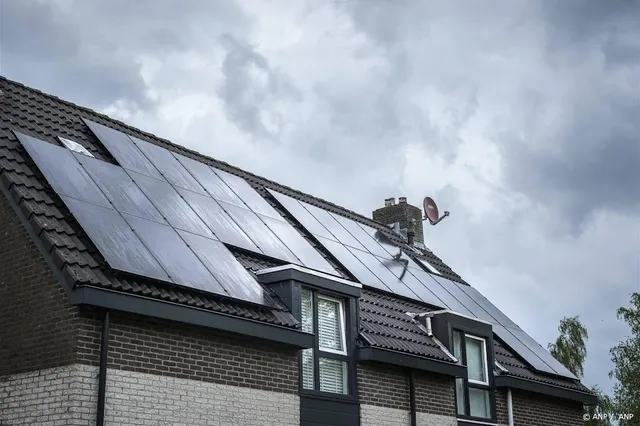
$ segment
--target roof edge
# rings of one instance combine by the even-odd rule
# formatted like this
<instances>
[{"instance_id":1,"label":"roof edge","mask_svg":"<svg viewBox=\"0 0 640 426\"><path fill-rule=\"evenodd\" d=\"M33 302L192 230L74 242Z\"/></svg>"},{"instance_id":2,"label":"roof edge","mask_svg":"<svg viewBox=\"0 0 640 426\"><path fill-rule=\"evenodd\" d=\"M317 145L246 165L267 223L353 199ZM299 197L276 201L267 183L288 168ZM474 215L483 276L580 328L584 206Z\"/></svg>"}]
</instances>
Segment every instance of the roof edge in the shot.
<instances>
[{"instance_id":1,"label":"roof edge","mask_svg":"<svg viewBox=\"0 0 640 426\"><path fill-rule=\"evenodd\" d=\"M358 348L356 355L358 361L373 361L409 368L436 373L456 377L467 377L467 371L466 367L452 363L431 359L424 357L407 354L396 351L371 347L365 347L363 348Z\"/></svg>"},{"instance_id":2,"label":"roof edge","mask_svg":"<svg viewBox=\"0 0 640 426\"><path fill-rule=\"evenodd\" d=\"M163 319L212 328L289 345L299 349L313 348L314 343L314 335L299 330L234 316L170 302L153 299L142 296L126 294L111 290L88 286L82 286L75 288L69 298L72 305L88 305Z\"/></svg>"},{"instance_id":3,"label":"roof edge","mask_svg":"<svg viewBox=\"0 0 640 426\"><path fill-rule=\"evenodd\" d=\"M564 388L550 384L538 382L532 380L506 375L500 375L495 377L495 387L504 387L518 389L549 396L573 401L580 402L586 405L597 405L598 399L595 394Z\"/></svg>"}]
</instances>

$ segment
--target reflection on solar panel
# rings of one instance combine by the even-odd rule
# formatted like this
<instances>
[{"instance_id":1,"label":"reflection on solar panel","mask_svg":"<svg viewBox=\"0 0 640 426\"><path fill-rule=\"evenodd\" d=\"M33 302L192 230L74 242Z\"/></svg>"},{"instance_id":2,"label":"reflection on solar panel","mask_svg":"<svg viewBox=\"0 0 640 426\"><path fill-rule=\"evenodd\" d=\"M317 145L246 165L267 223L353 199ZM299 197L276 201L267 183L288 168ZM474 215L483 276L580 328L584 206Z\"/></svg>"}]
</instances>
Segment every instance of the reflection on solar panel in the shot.
<instances>
[{"instance_id":1,"label":"reflection on solar panel","mask_svg":"<svg viewBox=\"0 0 640 426\"><path fill-rule=\"evenodd\" d=\"M213 233L180 195L174 187L168 183L140 174L130 171L127 172L160 212L171 226L180 229L214 239Z\"/></svg>"},{"instance_id":2,"label":"reflection on solar panel","mask_svg":"<svg viewBox=\"0 0 640 426\"><path fill-rule=\"evenodd\" d=\"M16 135L53 189L60 195L64 195L104 206L111 207L109 202L75 158L71 151L61 147L46 143L32 137L17 133Z\"/></svg>"},{"instance_id":3,"label":"reflection on solar panel","mask_svg":"<svg viewBox=\"0 0 640 426\"><path fill-rule=\"evenodd\" d=\"M247 206L256 213L273 217L279 219L282 217L268 204L264 198L243 179L239 177L218 169L213 169L218 176L229 186L238 197L242 199ZM238 206L247 208L242 205Z\"/></svg>"},{"instance_id":4,"label":"reflection on solar panel","mask_svg":"<svg viewBox=\"0 0 640 426\"><path fill-rule=\"evenodd\" d=\"M123 168L134 171L159 179L164 179L159 172L144 154L138 149L129 136L106 126L83 119L83 120L100 141L107 149Z\"/></svg>"},{"instance_id":5,"label":"reflection on solar panel","mask_svg":"<svg viewBox=\"0 0 640 426\"><path fill-rule=\"evenodd\" d=\"M229 293L233 297L243 300L274 307L279 306L263 289L249 273L236 259L221 242L202 237L179 230L178 232L208 269Z\"/></svg>"},{"instance_id":6,"label":"reflection on solar panel","mask_svg":"<svg viewBox=\"0 0 640 426\"><path fill-rule=\"evenodd\" d=\"M162 216L128 174L122 168L115 165L80 154L74 154L78 160L113 205L119 211L162 223L166 223Z\"/></svg>"},{"instance_id":7,"label":"reflection on solar panel","mask_svg":"<svg viewBox=\"0 0 640 426\"><path fill-rule=\"evenodd\" d=\"M542 371L569 377L574 376L560 364L545 350L519 328L476 290L428 272L437 272L433 266L424 261L417 263L403 253L402 258L407 262L408 268L404 272L404 265L392 258L399 248L382 246L374 237L376 230L370 227L276 192L270 191L274 198L304 227L353 275L364 285L422 301L435 307L444 308L465 315L475 317L492 323L495 333L536 368Z\"/></svg>"},{"instance_id":8,"label":"reflection on solar panel","mask_svg":"<svg viewBox=\"0 0 640 426\"><path fill-rule=\"evenodd\" d=\"M126 222L118 211L67 197L60 196L78 222L110 266L114 269L165 281L171 281L167 274L143 243Z\"/></svg>"},{"instance_id":9,"label":"reflection on solar panel","mask_svg":"<svg viewBox=\"0 0 640 426\"><path fill-rule=\"evenodd\" d=\"M148 173L142 174L101 161L40 140L16 133L28 153L112 269L152 279L278 308L280 307L216 237L208 226L214 223L208 207L199 210L208 213L206 224L180 194L189 194L189 201L206 199L210 205L217 205L216 201L208 196L175 187L165 181L150 177ZM243 232L219 206L218 211L225 219L218 222L222 227L216 228L220 235L237 238L239 243ZM129 139L111 130L98 129L103 137L109 137L112 144L137 149ZM257 250L245 234L245 246ZM157 177L164 178L158 172ZM256 216L252 211L244 210Z\"/></svg>"},{"instance_id":10,"label":"reflection on solar panel","mask_svg":"<svg viewBox=\"0 0 640 426\"><path fill-rule=\"evenodd\" d=\"M170 151L150 143L146 142L134 137L130 137L135 144L160 172L168 182L175 186L185 188L195 192L205 194L204 190L194 178L187 170L173 155Z\"/></svg>"},{"instance_id":11,"label":"reflection on solar panel","mask_svg":"<svg viewBox=\"0 0 640 426\"><path fill-rule=\"evenodd\" d=\"M212 168L207 165L187 157L177 154L173 154L178 160L194 177L199 183L208 193L212 197L218 200L222 201L242 207L246 206L234 191L214 172Z\"/></svg>"}]
</instances>

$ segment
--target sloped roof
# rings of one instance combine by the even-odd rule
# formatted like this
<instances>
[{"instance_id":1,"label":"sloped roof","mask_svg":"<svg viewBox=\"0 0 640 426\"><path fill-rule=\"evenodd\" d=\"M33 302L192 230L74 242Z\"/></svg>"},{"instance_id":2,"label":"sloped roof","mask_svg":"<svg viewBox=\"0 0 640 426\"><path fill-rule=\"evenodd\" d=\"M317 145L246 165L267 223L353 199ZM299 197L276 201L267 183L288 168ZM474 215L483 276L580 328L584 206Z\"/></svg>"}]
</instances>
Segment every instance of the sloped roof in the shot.
<instances>
[{"instance_id":1,"label":"sloped roof","mask_svg":"<svg viewBox=\"0 0 640 426\"><path fill-rule=\"evenodd\" d=\"M276 208L277 204L265 193L268 188L380 230L400 246L405 242L385 226L368 218L329 202L255 175L139 130L86 108L81 107L0 76L0 180L42 241L55 263L71 282L78 286L96 286L148 297L292 328L298 328L298 321L286 310L269 309L198 292L180 289L152 280L124 277L109 270L99 253L26 156L12 132L17 131L45 140L52 141L59 136L80 142L97 158L111 162L115 161L81 119L89 119L244 178ZM360 300L360 332L361 344L442 360L450 360L432 338L428 337L404 312L429 310L425 305L373 290L365 289ZM514 375L544 381L546 376L531 372L524 363L502 346L497 346L496 358L503 357L505 367ZM250 272L276 265L273 260L234 249L235 256ZM439 258L431 252L426 252L418 256L426 260L445 277L463 284L467 284ZM336 270L345 277L353 279L313 237L301 231L306 240L323 254ZM301 227L279 208L283 216L295 227ZM570 387L575 382L567 380L565 386Z\"/></svg>"}]
</instances>

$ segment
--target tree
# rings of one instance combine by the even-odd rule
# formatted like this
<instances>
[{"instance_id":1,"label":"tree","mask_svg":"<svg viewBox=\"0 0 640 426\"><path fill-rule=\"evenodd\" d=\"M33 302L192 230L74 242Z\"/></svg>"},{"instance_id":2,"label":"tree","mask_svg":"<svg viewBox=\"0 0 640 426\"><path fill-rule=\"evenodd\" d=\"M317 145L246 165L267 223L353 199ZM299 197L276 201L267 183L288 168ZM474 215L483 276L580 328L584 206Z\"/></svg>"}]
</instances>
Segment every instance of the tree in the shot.
<instances>
[{"instance_id":1,"label":"tree","mask_svg":"<svg viewBox=\"0 0 640 426\"><path fill-rule=\"evenodd\" d=\"M560 322L558 329L560 334L555 343L551 343L547 346L550 353L570 371L580 379L582 378L584 373L583 367L587 352L586 346L586 342L588 338L588 333L585 327L581 323L578 316L563 318Z\"/></svg>"},{"instance_id":2,"label":"tree","mask_svg":"<svg viewBox=\"0 0 640 426\"><path fill-rule=\"evenodd\" d=\"M551 354L578 378L582 378L584 373L584 363L587 354L586 345L588 338L588 333L585 327L581 323L578 316L563 318L560 322L558 329L560 333L555 343L551 343L547 346ZM606 415L615 412L611 398L595 386L591 390L598 396L598 405L585 407L585 412L590 420L585 423L585 425L592 426L612 426L610 419ZM605 414L605 416L600 416L600 414Z\"/></svg>"},{"instance_id":3,"label":"tree","mask_svg":"<svg viewBox=\"0 0 640 426\"><path fill-rule=\"evenodd\" d=\"M630 307L622 307L618 309L617 314L618 319L624 320L629 326L631 330L631 336L610 350L615 369L610 373L610 377L615 378L617 382L614 387L614 401L619 414L633 415L632 419L620 419L620 426L640 425L640 292L632 293Z\"/></svg>"}]
</instances>

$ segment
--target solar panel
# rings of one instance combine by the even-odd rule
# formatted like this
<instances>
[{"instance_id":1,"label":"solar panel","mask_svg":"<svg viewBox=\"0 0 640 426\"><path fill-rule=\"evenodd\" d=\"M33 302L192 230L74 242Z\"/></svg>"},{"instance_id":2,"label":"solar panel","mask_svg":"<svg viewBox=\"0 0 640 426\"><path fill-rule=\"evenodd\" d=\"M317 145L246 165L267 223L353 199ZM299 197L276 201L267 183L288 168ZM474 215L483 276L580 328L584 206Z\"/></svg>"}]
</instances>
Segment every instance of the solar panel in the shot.
<instances>
[{"instance_id":1,"label":"solar panel","mask_svg":"<svg viewBox=\"0 0 640 426\"><path fill-rule=\"evenodd\" d=\"M448 309L461 314L469 316L473 316L471 312L457 299L430 274L428 272L409 267L409 270L424 286L430 290L445 304Z\"/></svg>"},{"instance_id":2,"label":"solar panel","mask_svg":"<svg viewBox=\"0 0 640 426\"><path fill-rule=\"evenodd\" d=\"M433 289L426 286L414 275L413 271L409 269L405 274L403 281L407 287L408 287L416 294L419 299L428 304L436 307L444 309L448 308L447 304L437 297Z\"/></svg>"},{"instance_id":3,"label":"solar panel","mask_svg":"<svg viewBox=\"0 0 640 426\"><path fill-rule=\"evenodd\" d=\"M496 323L496 320L477 303L471 298L461 289L461 285L443 277L439 276L431 276L437 281L463 305L470 311L472 315L478 318L492 323Z\"/></svg>"},{"instance_id":4,"label":"solar panel","mask_svg":"<svg viewBox=\"0 0 640 426\"><path fill-rule=\"evenodd\" d=\"M144 219L129 215L123 215L125 219L159 262L174 283L185 286L222 295L228 295L220 284L186 244L174 228Z\"/></svg>"},{"instance_id":5,"label":"solar panel","mask_svg":"<svg viewBox=\"0 0 640 426\"><path fill-rule=\"evenodd\" d=\"M425 268L431 272L431 273L440 274L440 272L427 261L423 259L419 259L418 257L417 262L419 263Z\"/></svg>"},{"instance_id":6,"label":"solar panel","mask_svg":"<svg viewBox=\"0 0 640 426\"><path fill-rule=\"evenodd\" d=\"M303 266L320 271L335 275L337 274L332 266L325 259L308 241L304 239L296 229L287 222L271 218L267 216L260 216L262 220L294 254L301 262Z\"/></svg>"},{"instance_id":7,"label":"solar panel","mask_svg":"<svg viewBox=\"0 0 640 426\"><path fill-rule=\"evenodd\" d=\"M179 161L174 156L169 150L134 137L130 137L134 143L160 172L168 182L176 186L188 189L197 193L206 194L205 191L195 179Z\"/></svg>"},{"instance_id":8,"label":"solar panel","mask_svg":"<svg viewBox=\"0 0 640 426\"><path fill-rule=\"evenodd\" d=\"M537 343L537 342L521 329L517 329L507 328L508 331L535 353L537 357L543 361L549 368L547 371L559 375L577 379L575 375L572 373L551 355L547 350Z\"/></svg>"},{"instance_id":9,"label":"solar panel","mask_svg":"<svg viewBox=\"0 0 640 426\"><path fill-rule=\"evenodd\" d=\"M338 222L330 213L325 210L307 203L301 203L312 215L330 231L331 235L330 239L340 243L360 250L366 251L368 250Z\"/></svg>"},{"instance_id":10,"label":"solar panel","mask_svg":"<svg viewBox=\"0 0 640 426\"><path fill-rule=\"evenodd\" d=\"M210 229L214 232L218 239L228 244L262 254L262 252L250 238L234 221L220 205L217 201L207 196L200 195L184 189L178 189L179 192L190 206L198 215L207 226Z\"/></svg>"},{"instance_id":11,"label":"solar panel","mask_svg":"<svg viewBox=\"0 0 640 426\"><path fill-rule=\"evenodd\" d=\"M173 153L178 160L194 177L199 183L208 193L212 197L219 200L242 207L247 207L238 196L213 170L212 168L205 164L187 157Z\"/></svg>"},{"instance_id":12,"label":"solar panel","mask_svg":"<svg viewBox=\"0 0 640 426\"><path fill-rule=\"evenodd\" d=\"M531 365L538 370L553 374L557 373L552 369L538 357L535 352L517 338L503 326L495 324L492 326L494 333L518 354L524 358Z\"/></svg>"},{"instance_id":13,"label":"solar panel","mask_svg":"<svg viewBox=\"0 0 640 426\"><path fill-rule=\"evenodd\" d=\"M276 191L268 190L269 192L305 229L314 235L330 239L335 240L335 236L332 235L299 201L293 198L277 192Z\"/></svg>"},{"instance_id":14,"label":"solar panel","mask_svg":"<svg viewBox=\"0 0 640 426\"><path fill-rule=\"evenodd\" d=\"M277 237L254 212L231 204L220 202L222 207L246 234L251 236L252 239L263 253L269 256L296 264L300 263L296 257Z\"/></svg>"},{"instance_id":15,"label":"solar panel","mask_svg":"<svg viewBox=\"0 0 640 426\"><path fill-rule=\"evenodd\" d=\"M165 180L159 172L149 160L139 149L133 142L128 135L106 126L84 119L83 120L94 134L107 149L121 166L127 169L159 179Z\"/></svg>"},{"instance_id":16,"label":"solar panel","mask_svg":"<svg viewBox=\"0 0 640 426\"><path fill-rule=\"evenodd\" d=\"M123 218L120 213L115 210L67 197L61 196L64 202L111 268L141 276L153 278L165 281L170 281L170 279L159 263Z\"/></svg>"},{"instance_id":17,"label":"solar panel","mask_svg":"<svg viewBox=\"0 0 640 426\"><path fill-rule=\"evenodd\" d=\"M247 206L256 213L273 217L277 219L281 219L281 217L277 211L252 187L242 178L218 169L212 168L215 172L233 191L238 197L242 199ZM239 205L239 207L244 207L243 205Z\"/></svg>"},{"instance_id":18,"label":"solar panel","mask_svg":"<svg viewBox=\"0 0 640 426\"><path fill-rule=\"evenodd\" d=\"M349 248L349 251L357 258L394 293L409 298L417 298L417 295L408 288L399 278L400 274L396 275L378 258L367 252L361 251L353 248Z\"/></svg>"},{"instance_id":19,"label":"solar panel","mask_svg":"<svg viewBox=\"0 0 640 426\"><path fill-rule=\"evenodd\" d=\"M332 240L317 236L318 239L334 256L347 270L353 274L360 283L389 292L391 290L370 270L345 246Z\"/></svg>"},{"instance_id":20,"label":"solar panel","mask_svg":"<svg viewBox=\"0 0 640 426\"><path fill-rule=\"evenodd\" d=\"M108 207L110 207L110 203L92 180L69 150L15 131L15 134L39 169L56 193Z\"/></svg>"},{"instance_id":21,"label":"solar panel","mask_svg":"<svg viewBox=\"0 0 640 426\"><path fill-rule=\"evenodd\" d=\"M237 260L229 250L220 242L183 231L178 232L198 257L204 264L231 297L242 300L273 307L279 308L279 306L273 299L241 264Z\"/></svg>"},{"instance_id":22,"label":"solar panel","mask_svg":"<svg viewBox=\"0 0 640 426\"><path fill-rule=\"evenodd\" d=\"M129 171L128 173L139 187L152 202L171 226L180 229L210 238L215 238L212 232L181 196L173 186L167 183L135 172Z\"/></svg>"},{"instance_id":23,"label":"solar panel","mask_svg":"<svg viewBox=\"0 0 640 426\"><path fill-rule=\"evenodd\" d=\"M80 154L74 154L86 171L100 188L112 204L118 211L138 216L166 224L162 216L128 174L121 167Z\"/></svg>"},{"instance_id":24,"label":"solar panel","mask_svg":"<svg viewBox=\"0 0 640 426\"><path fill-rule=\"evenodd\" d=\"M381 245L378 242L375 238L375 230L372 228L364 226L354 221L338 215L332 214L332 217L338 222L364 247L371 253L377 256L386 258L390 256L390 253ZM368 232L367 228L373 231L372 233Z\"/></svg>"},{"instance_id":25,"label":"solar panel","mask_svg":"<svg viewBox=\"0 0 640 426\"><path fill-rule=\"evenodd\" d=\"M518 328L518 326L486 298L476 289L472 287L468 286L461 285L460 288L466 293L476 302L486 310L495 320L494 322L509 328Z\"/></svg>"}]
</instances>

